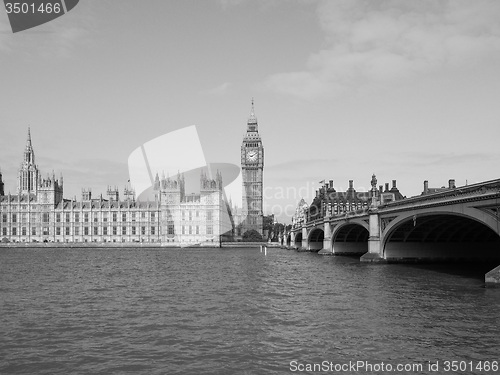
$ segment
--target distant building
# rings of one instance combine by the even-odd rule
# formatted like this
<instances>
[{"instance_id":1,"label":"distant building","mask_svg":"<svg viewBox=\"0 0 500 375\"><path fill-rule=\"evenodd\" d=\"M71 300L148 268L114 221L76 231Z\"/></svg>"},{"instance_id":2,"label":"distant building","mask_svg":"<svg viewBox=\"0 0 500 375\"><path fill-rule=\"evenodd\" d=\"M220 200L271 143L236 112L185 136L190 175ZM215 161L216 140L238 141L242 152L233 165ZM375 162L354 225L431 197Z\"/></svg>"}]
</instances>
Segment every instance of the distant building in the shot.
<instances>
[{"instance_id":1,"label":"distant building","mask_svg":"<svg viewBox=\"0 0 500 375\"><path fill-rule=\"evenodd\" d=\"M96 242L100 243L113 242L140 242L157 243L167 246L195 245L206 246L218 245L221 239L229 239L232 235L232 223L224 197L221 173L217 172L214 179L202 172L200 178L200 194L185 194L184 175L178 175L172 178L156 178L154 189L155 195L153 201L135 201L133 190L124 189L125 199L120 200L118 188L108 188L108 200L101 196L94 198L90 189L83 189L81 201L63 199L63 177L56 179L54 174L43 179L35 162L36 161L29 130L22 164L19 169L17 194L5 194L2 177L0 173L0 242Z\"/></svg>"},{"instance_id":2,"label":"distant building","mask_svg":"<svg viewBox=\"0 0 500 375\"><path fill-rule=\"evenodd\" d=\"M239 207L232 204L232 201L230 201L229 205L231 209L231 213L234 225L234 231L235 239L240 240L244 232L244 225L245 217L244 217L242 208Z\"/></svg>"},{"instance_id":3,"label":"distant building","mask_svg":"<svg viewBox=\"0 0 500 375\"><path fill-rule=\"evenodd\" d=\"M306 221L307 213L309 209L309 206L303 198L302 197L298 204L294 214L292 218L292 226L293 228L297 227L301 227Z\"/></svg>"},{"instance_id":4,"label":"distant building","mask_svg":"<svg viewBox=\"0 0 500 375\"><path fill-rule=\"evenodd\" d=\"M443 191L454 189L456 188L455 181L454 179L450 179L448 182L448 187L443 186L439 188L430 188L426 179L424 182L424 189L421 195L424 195L431 194Z\"/></svg>"},{"instance_id":5,"label":"distant building","mask_svg":"<svg viewBox=\"0 0 500 375\"><path fill-rule=\"evenodd\" d=\"M349 212L360 212L367 209L370 205L372 196L372 191L364 192L357 192L353 187L353 180L349 180L349 188L343 192L336 191L333 185L333 179L324 184L321 188L316 191L316 195L312 202L307 209L305 220L306 222L319 219L328 216L340 215ZM376 192L376 198L379 204L385 204L389 202L399 200L404 198L400 192L396 185L396 180L392 180L392 186L389 190L389 183L385 183L385 189L381 184L378 190L374 188ZM376 186L375 174L372 178L372 185ZM300 218L294 219L298 222ZM299 207L302 205L299 202Z\"/></svg>"}]
</instances>

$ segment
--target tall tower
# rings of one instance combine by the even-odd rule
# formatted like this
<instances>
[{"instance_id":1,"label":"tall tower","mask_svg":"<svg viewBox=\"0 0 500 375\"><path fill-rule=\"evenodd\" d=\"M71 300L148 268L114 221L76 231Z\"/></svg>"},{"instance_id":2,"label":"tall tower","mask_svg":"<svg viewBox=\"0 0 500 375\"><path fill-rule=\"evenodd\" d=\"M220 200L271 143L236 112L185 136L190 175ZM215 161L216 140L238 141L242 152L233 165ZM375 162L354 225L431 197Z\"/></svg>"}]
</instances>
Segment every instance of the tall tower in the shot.
<instances>
[{"instance_id":1,"label":"tall tower","mask_svg":"<svg viewBox=\"0 0 500 375\"><path fill-rule=\"evenodd\" d=\"M264 156L264 150L260 136L258 132L258 123L254 111L254 103L252 98L252 106L250 116L247 123L247 131L243 138L241 149L241 164L243 185L242 194L242 212L244 220L242 234L249 230L253 229L263 235L263 178Z\"/></svg>"},{"instance_id":2,"label":"tall tower","mask_svg":"<svg viewBox=\"0 0 500 375\"><path fill-rule=\"evenodd\" d=\"M2 179L2 174L0 169L0 196L3 196L4 194L4 183Z\"/></svg>"},{"instance_id":3,"label":"tall tower","mask_svg":"<svg viewBox=\"0 0 500 375\"><path fill-rule=\"evenodd\" d=\"M18 179L18 191L22 194L36 193L38 189L39 185L39 172L37 167L35 163L35 157L31 141L30 129L28 127L28 136L26 145L24 153L24 157L20 167Z\"/></svg>"}]
</instances>

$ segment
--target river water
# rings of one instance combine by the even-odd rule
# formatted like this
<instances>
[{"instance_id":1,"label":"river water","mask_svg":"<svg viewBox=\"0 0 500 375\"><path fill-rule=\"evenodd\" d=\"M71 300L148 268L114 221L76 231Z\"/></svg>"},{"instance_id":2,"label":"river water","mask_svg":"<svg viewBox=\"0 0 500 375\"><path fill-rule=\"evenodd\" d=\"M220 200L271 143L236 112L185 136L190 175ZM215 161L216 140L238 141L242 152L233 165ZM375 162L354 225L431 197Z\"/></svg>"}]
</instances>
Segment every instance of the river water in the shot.
<instances>
[{"instance_id":1,"label":"river water","mask_svg":"<svg viewBox=\"0 0 500 375\"><path fill-rule=\"evenodd\" d=\"M455 361L456 368L447 374L497 373L494 361L500 361L500 289L483 288L484 271L467 267L364 264L355 258L323 256L280 249L269 249L266 256L257 249L178 249L174 250L108 249L0 249L0 374L258 374L323 373L368 374L397 373L420 374L443 373Z\"/></svg>"}]
</instances>

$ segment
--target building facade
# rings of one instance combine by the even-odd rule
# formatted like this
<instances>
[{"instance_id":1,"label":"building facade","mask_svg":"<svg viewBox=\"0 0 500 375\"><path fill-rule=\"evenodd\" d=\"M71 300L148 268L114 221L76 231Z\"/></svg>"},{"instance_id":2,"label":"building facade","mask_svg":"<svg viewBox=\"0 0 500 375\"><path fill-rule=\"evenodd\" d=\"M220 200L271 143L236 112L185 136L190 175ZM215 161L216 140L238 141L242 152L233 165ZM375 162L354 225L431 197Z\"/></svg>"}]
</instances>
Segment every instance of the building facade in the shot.
<instances>
[{"instance_id":1,"label":"building facade","mask_svg":"<svg viewBox=\"0 0 500 375\"><path fill-rule=\"evenodd\" d=\"M242 190L242 212L244 219L242 226L242 233L253 229L263 235L263 179L264 157L264 150L261 138L258 132L258 124L254 109L254 104L252 99L252 104L251 113L247 123L247 130L242 142L241 149Z\"/></svg>"},{"instance_id":2,"label":"building facade","mask_svg":"<svg viewBox=\"0 0 500 375\"><path fill-rule=\"evenodd\" d=\"M3 181L0 173L0 241L4 243L13 242L114 243L137 242L156 243L162 246L218 246L221 240L230 239L233 230L231 218L224 200L222 177L218 171L214 179L202 172L200 178L200 193L187 195L185 191L184 176L180 174L171 178L156 178L154 189L156 199L149 201L135 201L135 194L128 187L124 191L124 199L120 200L118 188L108 188L107 200L101 196L94 198L90 189L82 189L81 201L63 199L63 177L56 179L55 174L42 178L36 163L29 130L28 138L18 176L17 194L5 194Z\"/></svg>"},{"instance_id":3,"label":"building facade","mask_svg":"<svg viewBox=\"0 0 500 375\"><path fill-rule=\"evenodd\" d=\"M298 206L305 208L305 212L299 215L296 211L294 219L297 224L302 223L351 212L356 212L360 213L369 208L373 196L375 193L375 199L383 204L393 201L404 199L396 185L396 180L392 180L392 187L390 188L388 183L385 184L385 190L383 185L379 185L378 191L376 187L377 181L374 174L370 183L376 188L372 191L364 192L357 192L353 186L353 180L349 180L349 188L345 191L336 191L333 185L333 179L328 182L321 181L325 184L316 191L315 197L310 205L304 205L303 199Z\"/></svg>"}]
</instances>

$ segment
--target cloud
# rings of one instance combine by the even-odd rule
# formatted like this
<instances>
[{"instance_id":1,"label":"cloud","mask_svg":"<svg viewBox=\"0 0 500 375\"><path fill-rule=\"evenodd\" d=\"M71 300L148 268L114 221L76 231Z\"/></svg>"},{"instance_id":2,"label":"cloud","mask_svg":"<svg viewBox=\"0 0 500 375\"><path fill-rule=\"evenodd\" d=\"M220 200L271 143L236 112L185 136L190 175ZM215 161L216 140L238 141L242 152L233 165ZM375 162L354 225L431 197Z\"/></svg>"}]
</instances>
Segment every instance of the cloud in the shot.
<instances>
[{"instance_id":1,"label":"cloud","mask_svg":"<svg viewBox=\"0 0 500 375\"><path fill-rule=\"evenodd\" d=\"M209 95L220 96L225 94L229 91L232 86L232 83L228 82L225 82L213 88L203 91L202 93Z\"/></svg>"},{"instance_id":2,"label":"cloud","mask_svg":"<svg viewBox=\"0 0 500 375\"><path fill-rule=\"evenodd\" d=\"M264 84L270 90L311 100L323 96L329 96L372 84L391 82L399 82L416 77L423 72L447 66L458 66L485 61L494 56L500 58L500 2L493 0L456 0L452 1L436 0L407 1L401 0L373 1L369 0L325 0L318 3L318 17L325 36L326 48L309 56L304 71L277 73L268 77Z\"/></svg>"},{"instance_id":3,"label":"cloud","mask_svg":"<svg viewBox=\"0 0 500 375\"><path fill-rule=\"evenodd\" d=\"M324 179L328 180L333 173L342 163L336 159L320 158L305 160L297 160L266 166L264 170L265 180L266 187L273 188L309 185L319 184L320 180Z\"/></svg>"},{"instance_id":4,"label":"cloud","mask_svg":"<svg viewBox=\"0 0 500 375\"><path fill-rule=\"evenodd\" d=\"M246 1L244 0L218 0L219 5L224 9L228 9L227 8L236 6L240 5Z\"/></svg>"},{"instance_id":5,"label":"cloud","mask_svg":"<svg viewBox=\"0 0 500 375\"><path fill-rule=\"evenodd\" d=\"M309 159L305 160L301 159L297 160L292 160L268 166L266 166L266 171L270 171L274 173L281 171L288 173L292 170L303 168L308 168L312 165L316 165L320 168L331 167L339 164L339 160L335 159L325 158L318 158L314 159Z\"/></svg>"},{"instance_id":6,"label":"cloud","mask_svg":"<svg viewBox=\"0 0 500 375\"><path fill-rule=\"evenodd\" d=\"M436 167L444 167L455 166L462 167L468 164L476 165L481 163L496 162L499 158L498 153L493 152L489 153L485 152L459 153L419 153L415 152L401 153L392 155L389 159L383 161L383 165L401 165L403 164L407 167L427 167L431 166Z\"/></svg>"},{"instance_id":7,"label":"cloud","mask_svg":"<svg viewBox=\"0 0 500 375\"><path fill-rule=\"evenodd\" d=\"M54 34L53 43L54 48L59 57L69 57L76 46L79 45L89 32L89 31L81 27L77 26L70 26L72 27L60 28L57 32L57 34Z\"/></svg>"}]
</instances>

